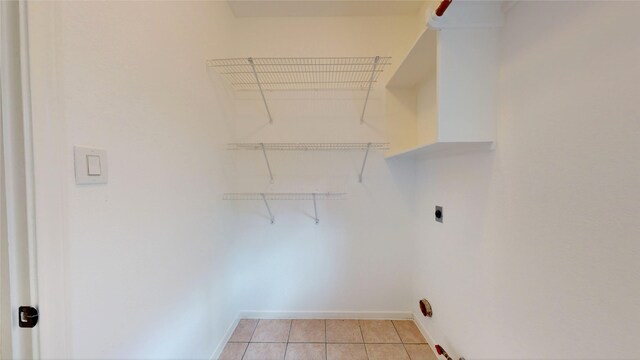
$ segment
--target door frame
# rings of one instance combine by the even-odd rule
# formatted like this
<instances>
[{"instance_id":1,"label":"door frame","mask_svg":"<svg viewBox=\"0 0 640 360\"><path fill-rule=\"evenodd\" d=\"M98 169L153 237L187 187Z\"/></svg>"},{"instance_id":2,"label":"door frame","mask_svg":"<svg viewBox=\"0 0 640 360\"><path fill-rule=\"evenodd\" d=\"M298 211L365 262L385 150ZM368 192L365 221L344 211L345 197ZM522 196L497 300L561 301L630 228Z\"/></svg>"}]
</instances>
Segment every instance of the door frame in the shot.
<instances>
[{"instance_id":1,"label":"door frame","mask_svg":"<svg viewBox=\"0 0 640 360\"><path fill-rule=\"evenodd\" d=\"M35 205L34 171L29 62L26 1L0 2L0 118L1 124L0 153L2 157L0 174L1 178L2 206L2 240L6 246L6 259L4 268L8 270L8 277L5 277L4 289L9 291L10 315L6 314L2 320L3 324L10 323L10 329L5 327L11 338L11 359L39 359L39 328L24 329L18 326L18 306L26 306L38 307L38 298Z\"/></svg>"}]
</instances>

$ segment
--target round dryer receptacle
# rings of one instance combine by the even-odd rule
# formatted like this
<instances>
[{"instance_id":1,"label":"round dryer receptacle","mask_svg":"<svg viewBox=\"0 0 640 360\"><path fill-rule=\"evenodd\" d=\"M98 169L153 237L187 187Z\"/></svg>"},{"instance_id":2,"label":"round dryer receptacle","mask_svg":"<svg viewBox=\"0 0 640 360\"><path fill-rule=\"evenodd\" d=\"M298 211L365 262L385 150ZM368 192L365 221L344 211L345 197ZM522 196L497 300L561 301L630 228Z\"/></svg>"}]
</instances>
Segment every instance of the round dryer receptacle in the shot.
<instances>
[{"instance_id":1,"label":"round dryer receptacle","mask_svg":"<svg viewBox=\"0 0 640 360\"><path fill-rule=\"evenodd\" d=\"M431 305L427 299L423 299L421 300L420 300L419 304L421 312L425 317L432 317L433 314Z\"/></svg>"}]
</instances>

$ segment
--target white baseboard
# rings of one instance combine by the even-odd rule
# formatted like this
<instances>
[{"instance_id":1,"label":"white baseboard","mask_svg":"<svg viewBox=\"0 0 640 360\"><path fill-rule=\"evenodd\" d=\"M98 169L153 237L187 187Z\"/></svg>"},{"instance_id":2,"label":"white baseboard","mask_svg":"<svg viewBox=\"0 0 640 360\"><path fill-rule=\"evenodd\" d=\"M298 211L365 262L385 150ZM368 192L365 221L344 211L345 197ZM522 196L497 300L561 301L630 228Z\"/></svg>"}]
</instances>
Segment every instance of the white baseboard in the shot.
<instances>
[{"instance_id":1,"label":"white baseboard","mask_svg":"<svg viewBox=\"0 0 640 360\"><path fill-rule=\"evenodd\" d=\"M259 319L343 319L413 319L413 315L411 312L391 311L242 311L239 316L240 318Z\"/></svg>"},{"instance_id":2,"label":"white baseboard","mask_svg":"<svg viewBox=\"0 0 640 360\"><path fill-rule=\"evenodd\" d=\"M219 358L226 344L231 337L241 318L238 314L235 319L227 329L223 337L216 347L210 359L215 360Z\"/></svg>"},{"instance_id":3,"label":"white baseboard","mask_svg":"<svg viewBox=\"0 0 640 360\"><path fill-rule=\"evenodd\" d=\"M434 339L433 339L420 320L421 314L413 313L412 312L412 317L414 321L414 322L420 331L427 341L428 344L431 348L434 354L438 354L435 348L436 343Z\"/></svg>"}]
</instances>

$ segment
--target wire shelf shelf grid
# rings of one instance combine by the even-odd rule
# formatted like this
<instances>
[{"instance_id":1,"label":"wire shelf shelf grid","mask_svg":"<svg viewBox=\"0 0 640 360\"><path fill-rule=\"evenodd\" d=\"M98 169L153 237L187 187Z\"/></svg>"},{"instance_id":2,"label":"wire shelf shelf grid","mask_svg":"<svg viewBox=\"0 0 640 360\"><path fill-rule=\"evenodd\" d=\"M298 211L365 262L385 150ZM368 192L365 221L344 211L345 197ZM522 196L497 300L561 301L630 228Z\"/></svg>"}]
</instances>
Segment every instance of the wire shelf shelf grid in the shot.
<instances>
[{"instance_id":1,"label":"wire shelf shelf grid","mask_svg":"<svg viewBox=\"0 0 640 360\"><path fill-rule=\"evenodd\" d=\"M346 193L335 193L331 192L317 193L252 193L249 192L245 193L225 193L223 196L223 200L267 200L271 201L284 200L315 200L338 200L342 200L346 198Z\"/></svg>"},{"instance_id":2,"label":"wire shelf shelf grid","mask_svg":"<svg viewBox=\"0 0 640 360\"><path fill-rule=\"evenodd\" d=\"M321 151L325 150L332 151L366 151L367 149L374 150L388 150L389 146L389 143L229 143L227 150L254 150L287 151Z\"/></svg>"},{"instance_id":3,"label":"wire shelf shelf grid","mask_svg":"<svg viewBox=\"0 0 640 360\"><path fill-rule=\"evenodd\" d=\"M329 57L307 58L242 58L212 59L207 61L207 65L215 70L236 90L262 91L311 90L368 90L371 84L375 84L386 66L390 64L391 57Z\"/></svg>"}]
</instances>

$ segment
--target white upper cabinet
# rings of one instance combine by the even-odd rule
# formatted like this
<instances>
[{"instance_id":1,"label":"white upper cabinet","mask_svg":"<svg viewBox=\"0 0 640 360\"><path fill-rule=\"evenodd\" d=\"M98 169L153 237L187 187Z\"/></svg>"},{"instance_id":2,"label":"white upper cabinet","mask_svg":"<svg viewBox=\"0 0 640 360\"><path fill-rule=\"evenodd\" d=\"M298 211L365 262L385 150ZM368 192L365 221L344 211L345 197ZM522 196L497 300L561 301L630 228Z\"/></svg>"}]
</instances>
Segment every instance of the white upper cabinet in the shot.
<instances>
[{"instance_id":1,"label":"white upper cabinet","mask_svg":"<svg viewBox=\"0 0 640 360\"><path fill-rule=\"evenodd\" d=\"M499 27L502 23L501 2L476 2L454 1L441 18L430 14L427 25L386 85L386 113L391 146L385 157L392 158L401 156L430 155L492 149L494 145L497 112L498 46Z\"/></svg>"}]
</instances>

